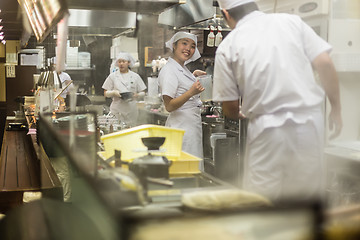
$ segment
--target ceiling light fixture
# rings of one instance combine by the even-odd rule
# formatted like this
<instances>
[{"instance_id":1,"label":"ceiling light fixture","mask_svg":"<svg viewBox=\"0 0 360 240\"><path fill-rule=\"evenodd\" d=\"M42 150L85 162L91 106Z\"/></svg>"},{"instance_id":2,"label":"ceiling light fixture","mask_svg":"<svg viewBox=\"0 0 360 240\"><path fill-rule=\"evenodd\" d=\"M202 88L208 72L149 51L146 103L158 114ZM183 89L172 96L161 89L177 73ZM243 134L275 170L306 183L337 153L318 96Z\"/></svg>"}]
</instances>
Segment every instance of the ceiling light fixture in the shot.
<instances>
[{"instance_id":1,"label":"ceiling light fixture","mask_svg":"<svg viewBox=\"0 0 360 240\"><path fill-rule=\"evenodd\" d=\"M3 40L4 38L4 36L2 35L0 35L0 40Z\"/></svg>"},{"instance_id":2,"label":"ceiling light fixture","mask_svg":"<svg viewBox=\"0 0 360 240\"><path fill-rule=\"evenodd\" d=\"M18 0L19 4L23 9L28 19L34 33L38 41L42 42L50 32L63 17L68 14L67 0L44 0L40 1L34 0Z\"/></svg>"},{"instance_id":3,"label":"ceiling light fixture","mask_svg":"<svg viewBox=\"0 0 360 240\"><path fill-rule=\"evenodd\" d=\"M4 35L4 32L0 32L0 35Z\"/></svg>"},{"instance_id":4,"label":"ceiling light fixture","mask_svg":"<svg viewBox=\"0 0 360 240\"><path fill-rule=\"evenodd\" d=\"M4 44L6 44L6 40L2 40L2 42L1 40L2 44L6 45Z\"/></svg>"},{"instance_id":5,"label":"ceiling light fixture","mask_svg":"<svg viewBox=\"0 0 360 240\"><path fill-rule=\"evenodd\" d=\"M0 32L3 28L4 27L0 25Z\"/></svg>"}]
</instances>

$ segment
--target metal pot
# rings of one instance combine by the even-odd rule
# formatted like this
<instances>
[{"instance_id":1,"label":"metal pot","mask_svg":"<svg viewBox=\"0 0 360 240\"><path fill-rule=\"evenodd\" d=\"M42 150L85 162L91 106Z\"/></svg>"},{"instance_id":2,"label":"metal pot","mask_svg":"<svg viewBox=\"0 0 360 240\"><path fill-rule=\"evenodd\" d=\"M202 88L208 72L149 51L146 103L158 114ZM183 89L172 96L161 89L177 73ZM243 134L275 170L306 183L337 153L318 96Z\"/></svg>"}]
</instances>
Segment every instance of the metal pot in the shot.
<instances>
[{"instance_id":1,"label":"metal pot","mask_svg":"<svg viewBox=\"0 0 360 240\"><path fill-rule=\"evenodd\" d=\"M146 176L147 177L158 178L169 179L169 168L171 164L171 160L170 162L166 157L162 156L156 156L152 155L149 153L148 155L134 159L130 164L129 162L129 170L133 172L140 179Z\"/></svg>"}]
</instances>

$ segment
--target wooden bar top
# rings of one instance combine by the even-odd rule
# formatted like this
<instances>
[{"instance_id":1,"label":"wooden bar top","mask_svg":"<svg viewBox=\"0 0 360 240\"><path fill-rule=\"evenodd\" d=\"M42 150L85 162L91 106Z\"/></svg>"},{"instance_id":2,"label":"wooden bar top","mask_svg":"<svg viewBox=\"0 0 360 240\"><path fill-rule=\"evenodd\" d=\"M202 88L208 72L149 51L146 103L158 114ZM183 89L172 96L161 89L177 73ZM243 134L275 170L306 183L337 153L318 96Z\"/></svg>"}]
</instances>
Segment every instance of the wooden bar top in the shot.
<instances>
[{"instance_id":1,"label":"wooden bar top","mask_svg":"<svg viewBox=\"0 0 360 240\"><path fill-rule=\"evenodd\" d=\"M41 146L38 145L36 141L36 135L27 135L28 131L26 130L17 130L13 131L5 131L4 133L2 149L0 159L0 191L38 191L46 189L61 188L61 184L47 156ZM6 126L14 120L7 120Z\"/></svg>"}]
</instances>

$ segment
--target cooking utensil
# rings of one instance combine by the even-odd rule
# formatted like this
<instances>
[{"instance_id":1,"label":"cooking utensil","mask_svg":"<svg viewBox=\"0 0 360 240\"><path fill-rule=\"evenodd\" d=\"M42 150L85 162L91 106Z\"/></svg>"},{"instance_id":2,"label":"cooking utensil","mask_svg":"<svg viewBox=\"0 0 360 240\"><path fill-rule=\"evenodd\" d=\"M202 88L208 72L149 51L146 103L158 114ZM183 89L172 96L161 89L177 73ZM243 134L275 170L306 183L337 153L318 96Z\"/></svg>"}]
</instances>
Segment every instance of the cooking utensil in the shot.
<instances>
[{"instance_id":1,"label":"cooking utensil","mask_svg":"<svg viewBox=\"0 0 360 240\"><path fill-rule=\"evenodd\" d=\"M131 92L122 92L121 94L120 92L121 99L125 100L126 101L131 101L134 94Z\"/></svg>"},{"instance_id":2,"label":"cooking utensil","mask_svg":"<svg viewBox=\"0 0 360 240\"><path fill-rule=\"evenodd\" d=\"M143 138L141 139L143 143L148 149L149 150L159 150L160 146L162 146L163 145L165 141L165 137L146 137L148 138Z\"/></svg>"}]
</instances>

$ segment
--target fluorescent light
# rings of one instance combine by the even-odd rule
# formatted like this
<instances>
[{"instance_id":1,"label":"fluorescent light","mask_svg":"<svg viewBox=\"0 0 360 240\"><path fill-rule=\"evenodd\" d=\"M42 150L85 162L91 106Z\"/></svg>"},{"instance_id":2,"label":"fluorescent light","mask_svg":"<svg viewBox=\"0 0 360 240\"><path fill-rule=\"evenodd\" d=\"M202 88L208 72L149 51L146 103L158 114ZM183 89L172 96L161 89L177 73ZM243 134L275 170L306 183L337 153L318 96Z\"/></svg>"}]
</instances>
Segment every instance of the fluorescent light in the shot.
<instances>
[{"instance_id":1,"label":"fluorescent light","mask_svg":"<svg viewBox=\"0 0 360 240\"><path fill-rule=\"evenodd\" d=\"M0 35L4 35L4 32L0 32Z\"/></svg>"},{"instance_id":2,"label":"fluorescent light","mask_svg":"<svg viewBox=\"0 0 360 240\"><path fill-rule=\"evenodd\" d=\"M5 45L6 44L6 40L2 40L1 42Z\"/></svg>"},{"instance_id":3,"label":"fluorescent light","mask_svg":"<svg viewBox=\"0 0 360 240\"><path fill-rule=\"evenodd\" d=\"M2 35L0 35L0 40L3 40L4 38L4 36Z\"/></svg>"},{"instance_id":4,"label":"fluorescent light","mask_svg":"<svg viewBox=\"0 0 360 240\"><path fill-rule=\"evenodd\" d=\"M3 28L4 27L0 25L0 32Z\"/></svg>"}]
</instances>

